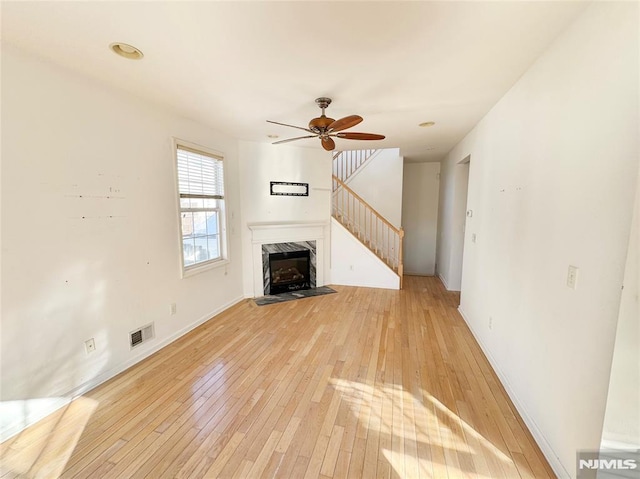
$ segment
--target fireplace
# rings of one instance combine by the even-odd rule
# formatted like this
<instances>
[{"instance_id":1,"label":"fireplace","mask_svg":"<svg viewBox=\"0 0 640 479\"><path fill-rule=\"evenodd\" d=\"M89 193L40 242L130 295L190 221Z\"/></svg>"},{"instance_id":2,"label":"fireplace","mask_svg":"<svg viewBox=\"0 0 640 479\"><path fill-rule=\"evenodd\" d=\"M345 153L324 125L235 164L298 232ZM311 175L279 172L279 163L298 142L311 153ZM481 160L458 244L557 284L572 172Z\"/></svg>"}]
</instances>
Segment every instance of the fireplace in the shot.
<instances>
[{"instance_id":1,"label":"fireplace","mask_svg":"<svg viewBox=\"0 0 640 479\"><path fill-rule=\"evenodd\" d=\"M298 251L290 251L271 253L268 255L270 284L269 294L277 294L292 291L307 289L311 288L310 250L300 250Z\"/></svg>"},{"instance_id":2,"label":"fireplace","mask_svg":"<svg viewBox=\"0 0 640 479\"><path fill-rule=\"evenodd\" d=\"M312 289L316 287L316 245L315 241L302 241L298 242L274 243L262 245L263 295L276 294L288 291L294 291L300 289ZM307 284L282 284L274 289L271 284L273 276L272 272L276 272L280 268L284 269L280 273L277 282L283 281L287 281L287 276L291 277L301 274L306 278L297 277L295 281ZM275 266L271 264L272 259L289 261ZM297 272L292 269L287 273L283 273L290 268L296 268ZM281 287L287 286L286 290Z\"/></svg>"},{"instance_id":3,"label":"fireplace","mask_svg":"<svg viewBox=\"0 0 640 479\"><path fill-rule=\"evenodd\" d=\"M325 285L325 270L328 270L328 260L325 254L329 225L328 221L287 221L283 222L271 222L247 223L251 232L253 276L253 297L258 297L270 294L270 289L271 278L269 266L269 254L308 250L310 255L309 265L310 271L309 283L311 289Z\"/></svg>"}]
</instances>

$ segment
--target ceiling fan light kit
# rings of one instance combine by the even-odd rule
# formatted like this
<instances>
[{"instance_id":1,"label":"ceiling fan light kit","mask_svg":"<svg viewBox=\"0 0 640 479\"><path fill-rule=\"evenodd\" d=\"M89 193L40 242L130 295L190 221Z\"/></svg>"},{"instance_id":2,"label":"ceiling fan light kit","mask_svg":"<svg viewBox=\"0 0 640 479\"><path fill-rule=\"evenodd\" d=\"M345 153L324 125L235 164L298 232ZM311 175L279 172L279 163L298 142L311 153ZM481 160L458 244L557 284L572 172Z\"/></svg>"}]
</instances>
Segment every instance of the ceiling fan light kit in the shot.
<instances>
[{"instance_id":1,"label":"ceiling fan light kit","mask_svg":"<svg viewBox=\"0 0 640 479\"><path fill-rule=\"evenodd\" d=\"M267 120L267 122L275 124L294 128L306 131L309 135L292 138L275 142L272 144L279 144L309 138L320 138L323 148L328 151L335 150L335 142L332 137L344 139L363 140L381 140L386 137L383 135L367 133L343 132L341 131L352 127L363 121L363 118L357 115L352 115L336 120L325 115L325 109L330 105L332 100L326 97L320 97L315 100L316 104L320 107L322 112L321 116L312 119L309 123L307 128Z\"/></svg>"}]
</instances>

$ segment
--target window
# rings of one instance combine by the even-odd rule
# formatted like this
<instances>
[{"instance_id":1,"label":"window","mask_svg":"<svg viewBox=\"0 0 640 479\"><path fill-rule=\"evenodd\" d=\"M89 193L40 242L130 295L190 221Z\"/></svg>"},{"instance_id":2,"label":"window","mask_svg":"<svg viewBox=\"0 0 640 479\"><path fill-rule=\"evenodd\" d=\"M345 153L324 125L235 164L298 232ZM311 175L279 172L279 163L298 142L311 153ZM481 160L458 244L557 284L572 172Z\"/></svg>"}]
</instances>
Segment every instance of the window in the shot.
<instances>
[{"instance_id":1,"label":"window","mask_svg":"<svg viewBox=\"0 0 640 479\"><path fill-rule=\"evenodd\" d=\"M203 267L226 259L224 185L223 157L198 147L194 148L176 140L179 205L182 242L182 258L183 274Z\"/></svg>"}]
</instances>

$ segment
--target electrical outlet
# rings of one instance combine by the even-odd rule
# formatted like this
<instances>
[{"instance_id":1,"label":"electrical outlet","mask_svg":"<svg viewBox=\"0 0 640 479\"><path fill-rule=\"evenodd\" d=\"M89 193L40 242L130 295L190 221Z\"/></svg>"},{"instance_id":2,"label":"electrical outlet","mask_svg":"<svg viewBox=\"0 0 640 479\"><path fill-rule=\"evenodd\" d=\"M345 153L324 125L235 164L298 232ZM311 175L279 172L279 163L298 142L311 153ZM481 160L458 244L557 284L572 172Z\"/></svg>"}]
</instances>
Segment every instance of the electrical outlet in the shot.
<instances>
[{"instance_id":1,"label":"electrical outlet","mask_svg":"<svg viewBox=\"0 0 640 479\"><path fill-rule=\"evenodd\" d=\"M177 310L177 306L176 303L171 303L170 306L169 311L170 315L175 315Z\"/></svg>"},{"instance_id":2,"label":"electrical outlet","mask_svg":"<svg viewBox=\"0 0 640 479\"><path fill-rule=\"evenodd\" d=\"M575 289L577 288L577 278L579 269L575 266L569 265L568 270L567 278L567 282L566 283L568 288Z\"/></svg>"},{"instance_id":3,"label":"electrical outlet","mask_svg":"<svg viewBox=\"0 0 640 479\"><path fill-rule=\"evenodd\" d=\"M349 266L350 271L354 271L354 266L352 265Z\"/></svg>"},{"instance_id":4,"label":"electrical outlet","mask_svg":"<svg viewBox=\"0 0 640 479\"><path fill-rule=\"evenodd\" d=\"M85 345L86 353L88 354L94 352L96 349L94 338L92 338L86 341L85 340Z\"/></svg>"},{"instance_id":5,"label":"electrical outlet","mask_svg":"<svg viewBox=\"0 0 640 479\"><path fill-rule=\"evenodd\" d=\"M489 324L489 329L492 330L492 326L493 318L491 317L489 317L489 321L488 326Z\"/></svg>"},{"instance_id":6,"label":"electrical outlet","mask_svg":"<svg viewBox=\"0 0 640 479\"><path fill-rule=\"evenodd\" d=\"M476 243L476 235L474 232L471 236L471 239L472 243Z\"/></svg>"}]
</instances>

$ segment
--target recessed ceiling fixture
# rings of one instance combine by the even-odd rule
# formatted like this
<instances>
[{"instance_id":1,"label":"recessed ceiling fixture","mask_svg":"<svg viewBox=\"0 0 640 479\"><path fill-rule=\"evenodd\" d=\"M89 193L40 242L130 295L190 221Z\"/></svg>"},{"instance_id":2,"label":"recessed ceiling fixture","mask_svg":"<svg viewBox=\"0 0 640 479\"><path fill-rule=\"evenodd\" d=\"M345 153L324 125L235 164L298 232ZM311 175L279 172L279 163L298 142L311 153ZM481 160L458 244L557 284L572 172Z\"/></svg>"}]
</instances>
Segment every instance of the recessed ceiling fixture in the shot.
<instances>
[{"instance_id":1,"label":"recessed ceiling fixture","mask_svg":"<svg viewBox=\"0 0 640 479\"><path fill-rule=\"evenodd\" d=\"M142 59L144 55L143 55L142 51L135 47L124 43L116 42L109 45L110 49L117 54L125 58L135 60Z\"/></svg>"},{"instance_id":2,"label":"recessed ceiling fixture","mask_svg":"<svg viewBox=\"0 0 640 479\"><path fill-rule=\"evenodd\" d=\"M427 121L429 122L424 122L419 124L418 126L421 127L430 127L435 125L435 122L431 121Z\"/></svg>"}]
</instances>

